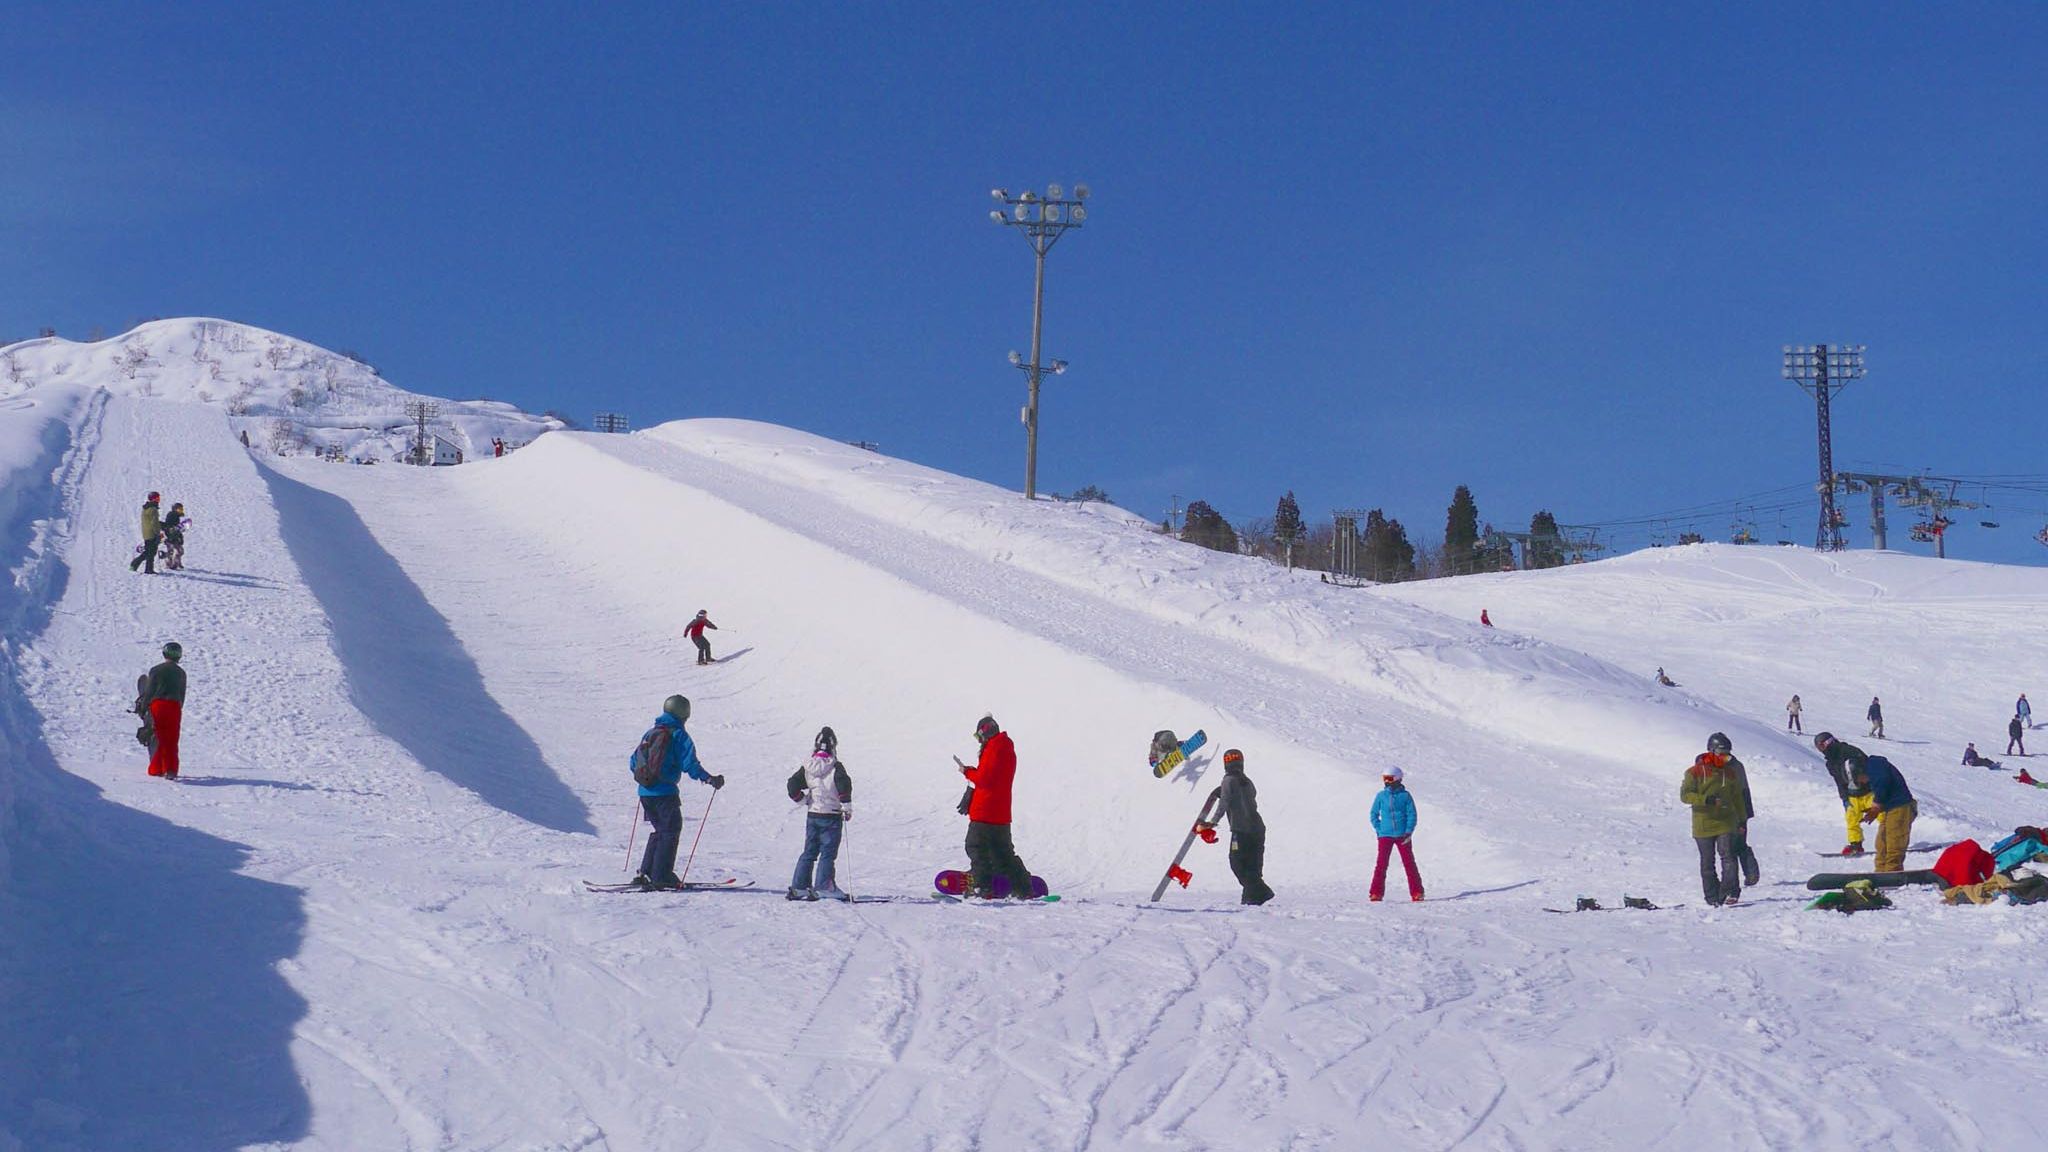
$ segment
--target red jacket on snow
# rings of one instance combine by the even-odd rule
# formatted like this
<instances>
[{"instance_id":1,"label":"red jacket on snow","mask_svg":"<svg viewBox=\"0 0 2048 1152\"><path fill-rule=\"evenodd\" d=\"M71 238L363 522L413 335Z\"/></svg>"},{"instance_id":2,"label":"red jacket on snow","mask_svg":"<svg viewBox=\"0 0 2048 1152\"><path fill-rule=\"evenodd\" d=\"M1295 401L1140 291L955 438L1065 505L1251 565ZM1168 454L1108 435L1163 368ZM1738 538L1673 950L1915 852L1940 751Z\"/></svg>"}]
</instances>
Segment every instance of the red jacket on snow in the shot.
<instances>
[{"instance_id":1,"label":"red jacket on snow","mask_svg":"<svg viewBox=\"0 0 2048 1152\"><path fill-rule=\"evenodd\" d=\"M971 821L1001 825L1011 824L1012 787L1016 768L1016 757L1012 740L1007 734L999 732L983 744L977 765L972 768L962 768L962 773L975 787L968 814Z\"/></svg>"}]
</instances>

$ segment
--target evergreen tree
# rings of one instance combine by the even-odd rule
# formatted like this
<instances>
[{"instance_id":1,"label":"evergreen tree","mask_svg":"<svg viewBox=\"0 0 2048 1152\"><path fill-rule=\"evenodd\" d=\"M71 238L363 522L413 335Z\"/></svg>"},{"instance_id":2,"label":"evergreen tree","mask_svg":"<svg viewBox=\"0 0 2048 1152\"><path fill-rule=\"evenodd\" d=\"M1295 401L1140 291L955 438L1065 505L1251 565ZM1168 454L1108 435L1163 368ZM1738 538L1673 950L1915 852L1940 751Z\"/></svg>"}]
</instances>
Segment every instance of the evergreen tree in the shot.
<instances>
[{"instance_id":1,"label":"evergreen tree","mask_svg":"<svg viewBox=\"0 0 2048 1152\"><path fill-rule=\"evenodd\" d=\"M1090 484L1077 490L1064 498L1070 502L1093 502L1114 505L1113 499L1105 492L1097 486Z\"/></svg>"},{"instance_id":2,"label":"evergreen tree","mask_svg":"<svg viewBox=\"0 0 2048 1152\"><path fill-rule=\"evenodd\" d=\"M1180 539L1213 550L1234 554L1238 552L1237 534L1224 518L1205 502L1197 500L1188 504Z\"/></svg>"},{"instance_id":3,"label":"evergreen tree","mask_svg":"<svg viewBox=\"0 0 2048 1152\"><path fill-rule=\"evenodd\" d=\"M1415 573L1415 549L1408 540L1404 528L1398 520L1388 520L1380 509L1373 509L1367 513L1362 542L1366 577L1377 582L1392 582L1412 579Z\"/></svg>"},{"instance_id":4,"label":"evergreen tree","mask_svg":"<svg viewBox=\"0 0 2048 1152\"><path fill-rule=\"evenodd\" d=\"M1304 528L1296 498L1290 489L1279 501L1273 523L1273 534L1276 541L1285 551L1287 568L1294 567L1294 547L1304 535Z\"/></svg>"},{"instance_id":5,"label":"evergreen tree","mask_svg":"<svg viewBox=\"0 0 2048 1152\"><path fill-rule=\"evenodd\" d=\"M1565 562L1564 546L1555 516L1545 509L1534 514L1529 529L1531 539L1526 549L1526 566L1531 569L1544 569L1562 566Z\"/></svg>"},{"instance_id":6,"label":"evergreen tree","mask_svg":"<svg viewBox=\"0 0 2048 1152\"><path fill-rule=\"evenodd\" d=\"M1476 570L1479 523L1475 500L1467 486L1459 485L1449 506L1444 547L1444 565L1446 575L1460 575L1469 574Z\"/></svg>"}]
</instances>

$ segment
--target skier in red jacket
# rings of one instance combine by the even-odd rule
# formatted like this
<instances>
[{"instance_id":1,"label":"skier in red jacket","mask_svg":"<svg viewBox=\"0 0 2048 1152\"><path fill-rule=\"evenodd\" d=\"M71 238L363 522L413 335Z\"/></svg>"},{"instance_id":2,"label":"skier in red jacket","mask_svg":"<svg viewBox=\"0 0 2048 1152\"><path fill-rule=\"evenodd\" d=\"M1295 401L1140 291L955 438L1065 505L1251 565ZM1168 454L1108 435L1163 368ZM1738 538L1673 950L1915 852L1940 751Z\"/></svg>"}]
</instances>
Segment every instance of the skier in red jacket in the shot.
<instances>
[{"instance_id":1,"label":"skier in red jacket","mask_svg":"<svg viewBox=\"0 0 2048 1152\"><path fill-rule=\"evenodd\" d=\"M1033 896L1030 873L1015 851L1011 829L1013 784L1017 762L1013 742L991 716L985 716L976 724L975 735L982 747L975 767L960 766L963 776L974 786L967 812L970 822L965 844L975 894L984 898L993 897L993 881L997 874L1008 878L1011 896L1025 900Z\"/></svg>"},{"instance_id":2,"label":"skier in red jacket","mask_svg":"<svg viewBox=\"0 0 2048 1152\"><path fill-rule=\"evenodd\" d=\"M717 626L708 620L708 610L700 610L686 628L686 634L694 643L698 651L697 665L714 664L708 639L704 635L705 629L717 630Z\"/></svg>"}]
</instances>

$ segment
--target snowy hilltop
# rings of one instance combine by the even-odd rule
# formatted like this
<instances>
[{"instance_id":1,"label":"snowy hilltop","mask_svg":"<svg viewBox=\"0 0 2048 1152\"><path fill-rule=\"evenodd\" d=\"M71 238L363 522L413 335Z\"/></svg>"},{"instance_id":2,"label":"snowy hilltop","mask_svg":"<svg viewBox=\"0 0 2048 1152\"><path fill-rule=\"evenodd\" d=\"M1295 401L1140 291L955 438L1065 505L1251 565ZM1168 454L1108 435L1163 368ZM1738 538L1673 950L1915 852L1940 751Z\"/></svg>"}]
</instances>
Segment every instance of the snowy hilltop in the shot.
<instances>
[{"instance_id":1,"label":"snowy hilltop","mask_svg":"<svg viewBox=\"0 0 2048 1152\"><path fill-rule=\"evenodd\" d=\"M114 395L192 402L219 407L253 444L283 454L309 453L372 463L402 459L415 435L415 422L406 409L409 402L426 401L436 408L427 430L469 461L493 454L495 440L516 448L563 424L557 418L532 416L507 403L484 400L454 401L406 391L384 380L375 367L355 356L336 353L285 335L220 319L182 318L147 322L120 336L87 344L50 336L0 347L0 399L57 384L103 389Z\"/></svg>"}]
</instances>

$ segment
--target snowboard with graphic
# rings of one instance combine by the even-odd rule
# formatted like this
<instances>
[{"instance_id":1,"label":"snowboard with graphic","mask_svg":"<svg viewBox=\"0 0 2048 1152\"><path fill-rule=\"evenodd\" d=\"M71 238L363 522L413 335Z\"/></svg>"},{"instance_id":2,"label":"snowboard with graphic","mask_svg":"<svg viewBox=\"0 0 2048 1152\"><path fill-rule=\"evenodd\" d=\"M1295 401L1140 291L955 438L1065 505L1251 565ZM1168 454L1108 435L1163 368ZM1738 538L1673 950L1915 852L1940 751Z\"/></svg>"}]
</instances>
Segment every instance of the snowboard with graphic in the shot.
<instances>
[{"instance_id":1,"label":"snowboard with graphic","mask_svg":"<svg viewBox=\"0 0 2048 1152\"><path fill-rule=\"evenodd\" d=\"M1167 752L1153 763L1153 772L1156 778L1164 778L1185 762L1187 758L1206 744L1207 738L1205 730L1198 730L1176 747Z\"/></svg>"},{"instance_id":2,"label":"snowboard with graphic","mask_svg":"<svg viewBox=\"0 0 2048 1152\"><path fill-rule=\"evenodd\" d=\"M934 877L934 888L939 894L958 897L965 896L972 892L973 888L971 873L961 870L942 870ZM1006 876L999 875L992 878L991 887L995 897L999 899L1008 898L1011 893L1011 884ZM1031 879L1032 898L1045 898L1049 896L1049 885L1040 877L1033 875Z\"/></svg>"}]
</instances>

